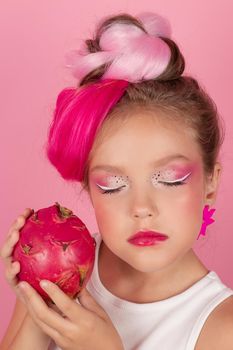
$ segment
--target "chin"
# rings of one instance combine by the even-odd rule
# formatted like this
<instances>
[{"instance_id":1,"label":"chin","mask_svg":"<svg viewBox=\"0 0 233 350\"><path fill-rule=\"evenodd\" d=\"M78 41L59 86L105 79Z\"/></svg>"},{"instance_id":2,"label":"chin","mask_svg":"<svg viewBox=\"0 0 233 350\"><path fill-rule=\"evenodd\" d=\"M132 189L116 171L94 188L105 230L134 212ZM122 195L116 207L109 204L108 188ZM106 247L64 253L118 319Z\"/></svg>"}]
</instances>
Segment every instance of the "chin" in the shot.
<instances>
[{"instance_id":1,"label":"chin","mask_svg":"<svg viewBox=\"0 0 233 350\"><path fill-rule=\"evenodd\" d=\"M127 260L126 262L134 269L139 272L147 274L153 273L162 269L168 264L162 260L150 258L145 259L145 257L141 258L143 259L138 259L136 256L136 261L132 261Z\"/></svg>"}]
</instances>

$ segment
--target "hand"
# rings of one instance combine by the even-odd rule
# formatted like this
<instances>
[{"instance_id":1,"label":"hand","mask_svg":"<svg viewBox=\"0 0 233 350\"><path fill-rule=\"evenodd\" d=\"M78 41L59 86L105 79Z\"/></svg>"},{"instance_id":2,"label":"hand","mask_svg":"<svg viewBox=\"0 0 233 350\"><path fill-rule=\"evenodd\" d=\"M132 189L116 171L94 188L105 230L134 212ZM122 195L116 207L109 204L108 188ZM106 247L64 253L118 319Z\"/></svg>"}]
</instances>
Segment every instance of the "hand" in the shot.
<instances>
[{"instance_id":1,"label":"hand","mask_svg":"<svg viewBox=\"0 0 233 350\"><path fill-rule=\"evenodd\" d=\"M41 328L43 332L50 336L61 349L66 350L101 350L105 349L112 350L124 350L122 342L118 333L104 309L100 306L86 289L82 290L78 297L80 304L69 297L55 284L47 280L44 287L40 281L41 286L55 303L55 309L47 304L34 288L30 286L27 282L20 282L18 287L25 300L25 304L31 317L36 324Z\"/></svg>"},{"instance_id":2,"label":"hand","mask_svg":"<svg viewBox=\"0 0 233 350\"><path fill-rule=\"evenodd\" d=\"M23 213L24 214L19 215L17 218L10 227L7 234L5 241L0 251L0 257L1 257L6 268L5 273L5 277L7 281L10 286L15 292L17 294L18 294L16 286L17 286L18 282L18 280L16 276L19 272L20 270L20 265L18 261L12 262L12 254L14 247L17 242L19 238L20 232L20 230L24 225L27 218L33 211L32 209L28 208L26 208Z\"/></svg>"}]
</instances>

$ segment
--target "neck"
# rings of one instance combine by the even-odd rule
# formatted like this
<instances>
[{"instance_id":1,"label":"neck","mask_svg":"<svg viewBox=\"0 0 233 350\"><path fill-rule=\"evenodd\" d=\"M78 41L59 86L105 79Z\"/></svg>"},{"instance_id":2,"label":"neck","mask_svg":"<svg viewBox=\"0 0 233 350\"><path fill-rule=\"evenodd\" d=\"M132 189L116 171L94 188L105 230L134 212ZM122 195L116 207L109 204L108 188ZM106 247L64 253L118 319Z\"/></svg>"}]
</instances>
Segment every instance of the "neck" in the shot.
<instances>
[{"instance_id":1,"label":"neck","mask_svg":"<svg viewBox=\"0 0 233 350\"><path fill-rule=\"evenodd\" d=\"M98 265L100 279L103 285L114 295L121 298L132 302L145 303L163 300L181 293L191 286L207 274L209 272L196 255L192 249L191 249L179 260L163 269L147 273L142 272L135 269L110 251L103 241L101 241Z\"/></svg>"}]
</instances>

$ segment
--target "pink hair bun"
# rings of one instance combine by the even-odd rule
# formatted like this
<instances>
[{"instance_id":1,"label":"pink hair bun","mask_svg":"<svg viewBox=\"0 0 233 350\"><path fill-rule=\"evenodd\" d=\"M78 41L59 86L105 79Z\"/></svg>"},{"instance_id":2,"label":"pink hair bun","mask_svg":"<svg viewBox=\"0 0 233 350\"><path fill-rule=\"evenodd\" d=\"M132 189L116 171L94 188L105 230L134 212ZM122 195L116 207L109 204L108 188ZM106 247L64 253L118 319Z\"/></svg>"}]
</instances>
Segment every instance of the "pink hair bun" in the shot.
<instances>
[{"instance_id":1,"label":"pink hair bun","mask_svg":"<svg viewBox=\"0 0 233 350\"><path fill-rule=\"evenodd\" d=\"M89 52L85 44L78 50L73 50L66 55L66 66L70 68L74 76L80 81L89 73L104 64L111 63L102 77L104 79L118 79L125 80L129 82L138 82L145 80L154 79L163 73L167 67L169 63L171 55L170 49L166 42L159 37L170 37L171 31L169 22L164 18L157 14L149 12L144 12L135 17L141 22L145 29L146 33L134 24L117 22L113 23L102 32L99 43L101 51L92 53Z\"/></svg>"}]
</instances>

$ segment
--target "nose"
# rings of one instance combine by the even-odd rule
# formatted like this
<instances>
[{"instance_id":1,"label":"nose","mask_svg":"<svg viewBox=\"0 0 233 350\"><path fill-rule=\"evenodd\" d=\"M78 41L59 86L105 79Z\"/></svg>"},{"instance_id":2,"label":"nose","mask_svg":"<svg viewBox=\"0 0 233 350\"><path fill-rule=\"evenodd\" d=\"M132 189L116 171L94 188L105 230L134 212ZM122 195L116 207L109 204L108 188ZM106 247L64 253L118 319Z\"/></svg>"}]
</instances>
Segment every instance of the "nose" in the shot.
<instances>
[{"instance_id":1,"label":"nose","mask_svg":"<svg viewBox=\"0 0 233 350\"><path fill-rule=\"evenodd\" d=\"M133 217L136 218L143 218L152 217L156 216L158 212L156 203L152 196L151 191L145 192L139 191L138 190L136 194L135 192L131 199L132 200L131 204L132 204L131 208Z\"/></svg>"},{"instance_id":2,"label":"nose","mask_svg":"<svg viewBox=\"0 0 233 350\"><path fill-rule=\"evenodd\" d=\"M152 217L153 215L152 213L146 210L137 210L139 211L135 212L134 217L137 218L141 218Z\"/></svg>"}]
</instances>

